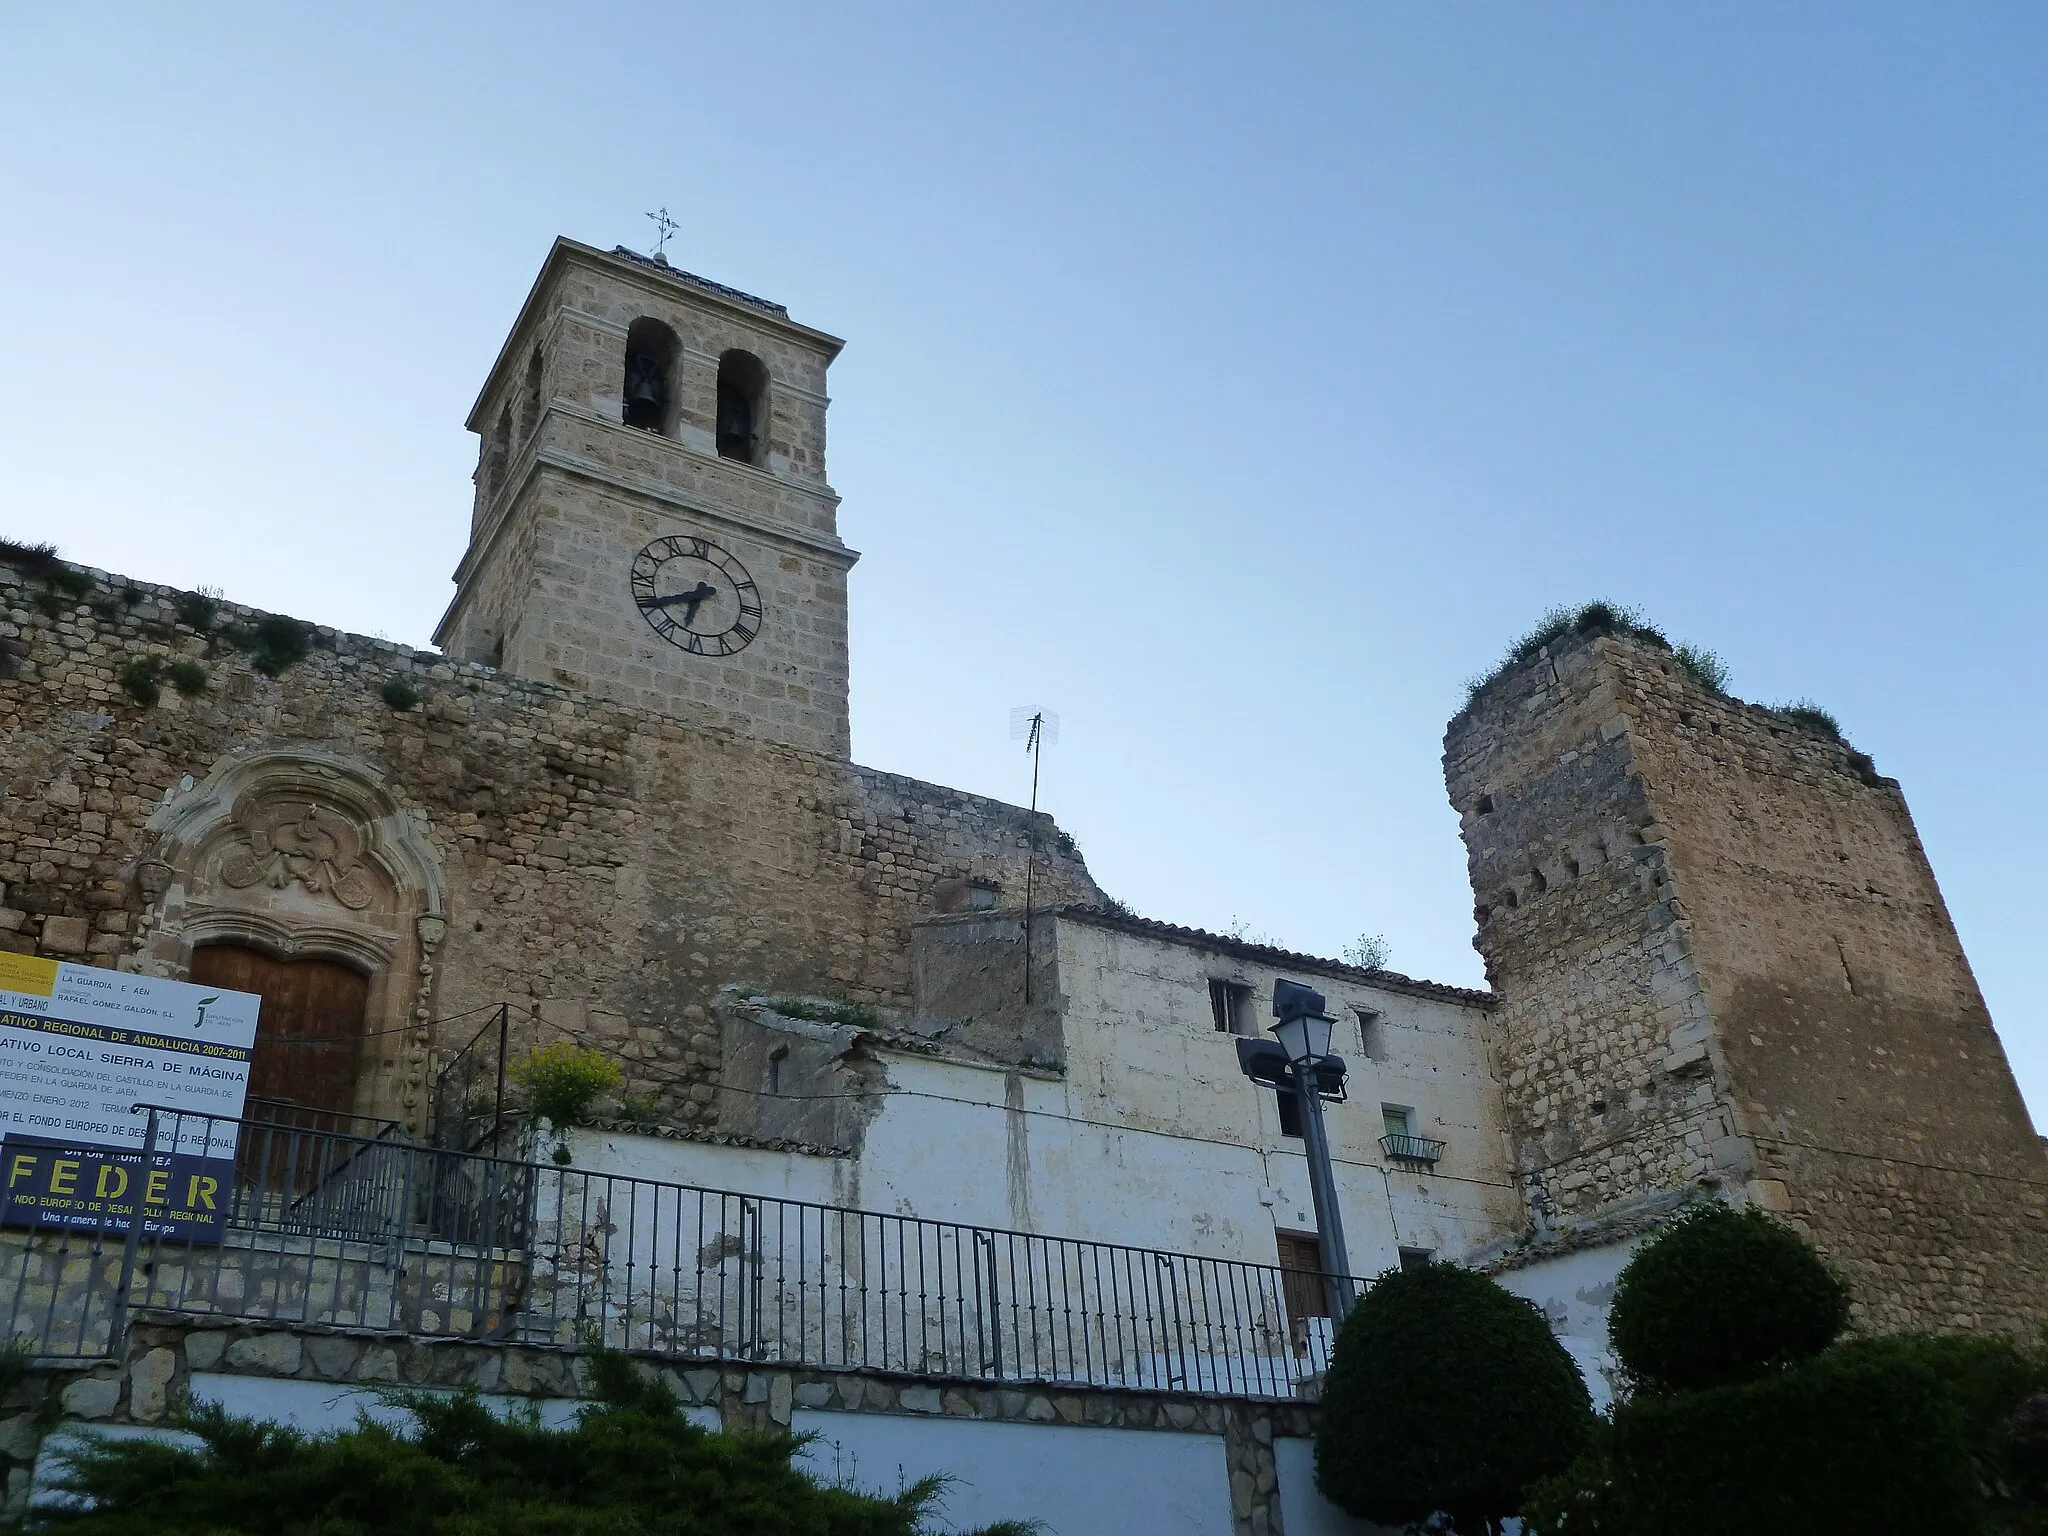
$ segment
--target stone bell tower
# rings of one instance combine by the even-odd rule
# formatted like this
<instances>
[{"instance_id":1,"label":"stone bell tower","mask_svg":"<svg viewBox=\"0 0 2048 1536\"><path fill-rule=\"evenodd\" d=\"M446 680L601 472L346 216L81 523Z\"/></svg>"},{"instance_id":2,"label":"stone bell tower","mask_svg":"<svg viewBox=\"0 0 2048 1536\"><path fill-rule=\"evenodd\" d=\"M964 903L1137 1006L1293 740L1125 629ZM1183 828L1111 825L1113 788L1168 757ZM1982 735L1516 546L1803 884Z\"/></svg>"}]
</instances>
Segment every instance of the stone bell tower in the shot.
<instances>
[{"instance_id":1,"label":"stone bell tower","mask_svg":"<svg viewBox=\"0 0 2048 1536\"><path fill-rule=\"evenodd\" d=\"M847 574L857 557L837 536L837 497L825 479L826 370L843 342L791 320L784 307L672 268L664 260L557 239L467 422L481 440L470 545L455 575L457 592L434 637L448 654L701 724L724 727L844 759L848 754Z\"/></svg>"}]
</instances>

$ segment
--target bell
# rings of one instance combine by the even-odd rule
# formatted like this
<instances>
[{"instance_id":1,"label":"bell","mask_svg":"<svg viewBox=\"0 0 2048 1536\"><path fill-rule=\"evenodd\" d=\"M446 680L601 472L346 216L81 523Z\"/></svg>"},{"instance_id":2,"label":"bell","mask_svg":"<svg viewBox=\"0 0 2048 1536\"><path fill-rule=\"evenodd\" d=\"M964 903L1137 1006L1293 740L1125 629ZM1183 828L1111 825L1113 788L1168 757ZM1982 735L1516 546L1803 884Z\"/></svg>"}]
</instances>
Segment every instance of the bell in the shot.
<instances>
[{"instance_id":1,"label":"bell","mask_svg":"<svg viewBox=\"0 0 2048 1536\"><path fill-rule=\"evenodd\" d=\"M662 404L661 392L657 379L649 372L641 372L628 384L627 405L657 408Z\"/></svg>"}]
</instances>

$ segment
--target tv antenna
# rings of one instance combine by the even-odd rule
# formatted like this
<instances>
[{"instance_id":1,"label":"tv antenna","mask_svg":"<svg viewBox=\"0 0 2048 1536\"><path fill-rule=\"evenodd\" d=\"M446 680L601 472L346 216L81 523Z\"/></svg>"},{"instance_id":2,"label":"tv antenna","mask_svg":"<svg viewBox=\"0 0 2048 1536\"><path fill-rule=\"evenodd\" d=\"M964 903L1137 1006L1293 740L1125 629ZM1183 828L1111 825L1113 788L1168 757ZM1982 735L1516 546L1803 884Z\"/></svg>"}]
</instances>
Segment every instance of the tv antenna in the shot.
<instances>
[{"instance_id":1,"label":"tv antenna","mask_svg":"<svg viewBox=\"0 0 2048 1536\"><path fill-rule=\"evenodd\" d=\"M665 245L668 238L679 229L680 225L670 217L664 204L658 211L644 215L655 223L657 231L657 246L652 255L658 261L666 262Z\"/></svg>"},{"instance_id":2,"label":"tv antenna","mask_svg":"<svg viewBox=\"0 0 2048 1536\"><path fill-rule=\"evenodd\" d=\"M1039 832L1035 824L1043 748L1058 743L1059 716L1041 708L1015 707L1010 714L1010 739L1025 741L1025 751L1032 757L1032 782L1030 809L1033 819L1027 830L1027 866L1024 920L1024 1001L1028 1006L1033 1000L1032 969L1035 866Z\"/></svg>"}]
</instances>

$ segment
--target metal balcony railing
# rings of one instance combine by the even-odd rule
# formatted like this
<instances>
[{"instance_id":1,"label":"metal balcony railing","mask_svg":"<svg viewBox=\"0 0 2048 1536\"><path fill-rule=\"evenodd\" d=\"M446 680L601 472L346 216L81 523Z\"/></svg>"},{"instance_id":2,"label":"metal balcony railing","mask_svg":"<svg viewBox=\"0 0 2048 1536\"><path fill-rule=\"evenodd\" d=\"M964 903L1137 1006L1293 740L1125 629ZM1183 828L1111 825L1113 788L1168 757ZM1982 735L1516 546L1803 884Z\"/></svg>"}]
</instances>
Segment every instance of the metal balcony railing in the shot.
<instances>
[{"instance_id":1,"label":"metal balcony railing","mask_svg":"<svg viewBox=\"0 0 2048 1536\"><path fill-rule=\"evenodd\" d=\"M1439 1160L1446 1144L1443 1140L1406 1134L1387 1134L1380 1138L1380 1146L1384 1156L1392 1161L1433 1165Z\"/></svg>"},{"instance_id":2,"label":"metal balcony railing","mask_svg":"<svg viewBox=\"0 0 2048 1536\"><path fill-rule=\"evenodd\" d=\"M101 1357L118 1348L125 1320L141 1312L400 1330L416 1335L575 1348L593 1342L677 1360L739 1360L963 1378L1287 1398L1327 1367L1332 1334L1320 1300L1353 1280L1291 1268L863 1211L422 1146L404 1138L163 1113L154 1140L158 1165L210 1146L233 1162L219 1226L168 1234L153 1220L130 1241L126 1206L88 1217L75 1211L0 1231L0 1308L8 1333L42 1356Z\"/></svg>"}]
</instances>

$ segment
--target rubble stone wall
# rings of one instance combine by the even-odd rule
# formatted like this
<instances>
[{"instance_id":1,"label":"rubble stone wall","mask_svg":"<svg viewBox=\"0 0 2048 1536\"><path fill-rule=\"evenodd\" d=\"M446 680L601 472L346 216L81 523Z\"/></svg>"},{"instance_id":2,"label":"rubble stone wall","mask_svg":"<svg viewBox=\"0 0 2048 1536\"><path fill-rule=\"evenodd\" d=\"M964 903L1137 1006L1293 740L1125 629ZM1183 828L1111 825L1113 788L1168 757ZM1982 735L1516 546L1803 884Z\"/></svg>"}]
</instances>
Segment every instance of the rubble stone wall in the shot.
<instances>
[{"instance_id":1,"label":"rubble stone wall","mask_svg":"<svg viewBox=\"0 0 2048 1536\"><path fill-rule=\"evenodd\" d=\"M195 944L223 938L289 954L334 954L376 975L364 1077L382 1084L365 1106L418 1125L434 1058L467 1040L481 1011L507 998L550 1026L612 1049L676 1123L711 1121L718 1050L708 1004L725 981L908 1008L911 924L940 880L973 878L1020 894L1032 840L1042 901L1100 900L1080 856L1046 816L802 750L684 722L365 637L315 628L309 657L270 679L222 635L261 616L222 603L209 636L179 618L179 592L95 572L93 589L77 600L35 582L0 580L0 943L19 951L177 976ZM137 701L119 679L136 658L197 660L207 671L204 692L188 698L165 682L154 705ZM415 686L422 701L401 710L380 695L393 677ZM321 818L311 833L290 819L307 805ZM268 877L238 884L258 853ZM361 880L340 875L333 857L364 870ZM314 832L339 842L339 856L315 846ZM437 1036L430 1021L464 1017Z\"/></svg>"},{"instance_id":2,"label":"rubble stone wall","mask_svg":"<svg viewBox=\"0 0 2048 1536\"><path fill-rule=\"evenodd\" d=\"M2033 1329L2048 1311L2048 1161L2034 1132L1898 786L1838 740L1700 686L1661 648L1611 636L1568 637L1486 687L1447 736L1446 778L1465 830L1481 920L1478 942L1502 1001L1503 1067L1522 1167L1566 1214L1690 1179L1717 1180L1791 1216L1849 1273L1863 1320L1877 1326Z\"/></svg>"}]
</instances>

